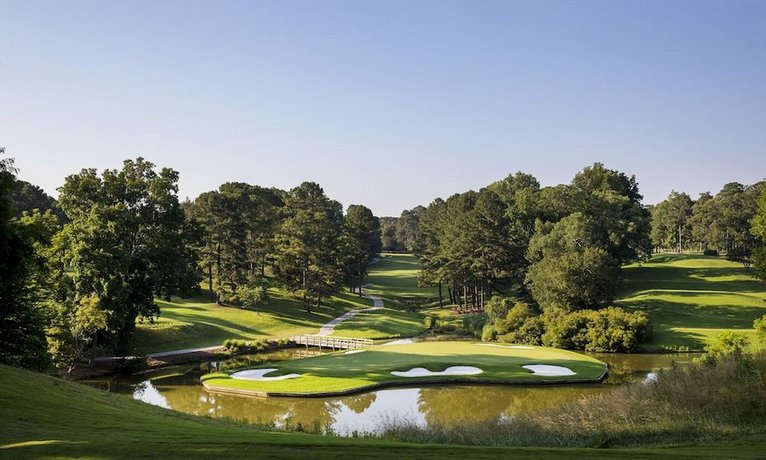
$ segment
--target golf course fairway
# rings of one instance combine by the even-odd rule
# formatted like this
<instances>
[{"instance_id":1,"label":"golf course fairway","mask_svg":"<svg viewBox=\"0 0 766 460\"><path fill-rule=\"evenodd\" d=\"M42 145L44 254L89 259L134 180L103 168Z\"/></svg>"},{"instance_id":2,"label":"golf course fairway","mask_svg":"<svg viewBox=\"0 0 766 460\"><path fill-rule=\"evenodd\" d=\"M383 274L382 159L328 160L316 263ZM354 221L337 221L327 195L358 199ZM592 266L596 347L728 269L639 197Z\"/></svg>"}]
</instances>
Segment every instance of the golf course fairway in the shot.
<instances>
[{"instance_id":1,"label":"golf course fairway","mask_svg":"<svg viewBox=\"0 0 766 460\"><path fill-rule=\"evenodd\" d=\"M374 347L365 350L341 351L320 356L274 363L256 368L208 374L202 377L203 386L210 391L265 396L302 396L313 397L343 395L386 387L441 383L510 384L526 385L600 382L606 374L606 365L596 359L577 353L553 348L489 344L478 342L443 342L433 341Z\"/></svg>"}]
</instances>

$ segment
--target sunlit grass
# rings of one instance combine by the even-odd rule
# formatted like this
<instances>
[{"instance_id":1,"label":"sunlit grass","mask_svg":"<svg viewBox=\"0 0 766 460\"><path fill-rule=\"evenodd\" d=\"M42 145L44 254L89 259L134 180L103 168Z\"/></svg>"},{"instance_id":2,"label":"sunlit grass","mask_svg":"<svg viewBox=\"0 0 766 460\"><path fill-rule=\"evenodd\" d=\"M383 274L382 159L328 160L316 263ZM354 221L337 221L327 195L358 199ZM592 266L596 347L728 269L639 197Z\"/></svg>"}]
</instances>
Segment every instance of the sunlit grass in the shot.
<instances>
[{"instance_id":1,"label":"sunlit grass","mask_svg":"<svg viewBox=\"0 0 766 460\"><path fill-rule=\"evenodd\" d=\"M229 378L228 373L216 373L202 377L205 383L213 387L242 389L266 393L290 393L311 394L352 390L381 383L400 382L408 384L434 380L430 377L405 378L392 375L390 371L407 371L418 366L436 372L442 371L451 366L474 366L480 368L484 373L471 376L439 376L437 380L488 381L503 383L534 383L547 380L562 381L597 380L602 374L606 366L594 358L569 351L540 347L518 347L493 345L471 342L436 342L432 341L390 346L377 346L361 352L349 354L343 351L321 356L270 364L266 367L279 369L268 376L275 376L296 373L302 377L276 381L259 381ZM529 364L541 364L561 366L571 369L576 375L561 377L539 376L520 366Z\"/></svg>"},{"instance_id":2,"label":"sunlit grass","mask_svg":"<svg viewBox=\"0 0 766 460\"><path fill-rule=\"evenodd\" d=\"M741 264L730 262L722 258L697 255L683 255L661 254L654 256L649 263L629 265L623 269L624 281L617 303L622 306L644 310L649 314L654 330L654 337L647 347L651 349L700 350L720 333L730 330L745 334L755 343L755 332L752 326L753 320L766 314L766 284L753 278Z\"/></svg>"}]
</instances>

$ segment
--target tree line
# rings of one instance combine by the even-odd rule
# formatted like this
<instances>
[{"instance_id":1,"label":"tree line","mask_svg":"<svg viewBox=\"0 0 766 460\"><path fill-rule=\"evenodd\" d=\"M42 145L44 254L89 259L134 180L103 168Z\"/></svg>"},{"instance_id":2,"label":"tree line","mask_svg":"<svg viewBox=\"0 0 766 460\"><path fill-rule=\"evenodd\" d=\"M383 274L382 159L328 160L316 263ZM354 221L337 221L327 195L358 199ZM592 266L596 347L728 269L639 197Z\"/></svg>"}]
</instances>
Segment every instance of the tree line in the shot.
<instances>
[{"instance_id":1,"label":"tree line","mask_svg":"<svg viewBox=\"0 0 766 460\"><path fill-rule=\"evenodd\" d=\"M598 310L609 305L613 299L621 265L647 258L651 251L649 210L643 205L635 178L597 163L580 171L569 184L543 188L534 176L520 172L480 189L436 199L418 214L420 236L415 252L424 264L420 280L423 285L438 286L440 301L458 305L458 312L485 311L489 322L484 328L484 338L589 349L629 349L648 334L648 322L643 314L612 308L599 314L583 313ZM570 339L595 327L604 323L600 336L585 342ZM617 332L632 338L619 343L602 339Z\"/></svg>"},{"instance_id":2,"label":"tree line","mask_svg":"<svg viewBox=\"0 0 766 460\"><path fill-rule=\"evenodd\" d=\"M18 182L12 159L0 156L0 362L37 369L53 363L66 371L98 350L115 351L128 349L137 321L152 321L160 312L154 298L199 293L204 283L218 304L244 303L254 306L267 300L269 286L275 284L300 299L307 310L346 285L351 291L364 284L368 264L381 250L379 219L364 205L351 205L344 211L340 203L327 197L320 185L308 181L288 191L241 183L227 183L192 200L178 200L178 172L170 168L160 168L141 158L125 161L121 169L85 169L66 178L55 202L38 188ZM40 204L32 209L24 203Z\"/></svg>"},{"instance_id":3,"label":"tree line","mask_svg":"<svg viewBox=\"0 0 766 460\"><path fill-rule=\"evenodd\" d=\"M751 185L745 185L735 182L725 184L719 192L714 195L708 192L703 193L694 201L687 193L672 191L668 197L651 209L653 222L651 234L652 243L656 250L673 250L677 252L688 250L702 251L711 254L725 254L729 259L749 266L763 245L764 237L757 224L757 216L763 212L763 197L766 192L766 182L762 181Z\"/></svg>"}]
</instances>

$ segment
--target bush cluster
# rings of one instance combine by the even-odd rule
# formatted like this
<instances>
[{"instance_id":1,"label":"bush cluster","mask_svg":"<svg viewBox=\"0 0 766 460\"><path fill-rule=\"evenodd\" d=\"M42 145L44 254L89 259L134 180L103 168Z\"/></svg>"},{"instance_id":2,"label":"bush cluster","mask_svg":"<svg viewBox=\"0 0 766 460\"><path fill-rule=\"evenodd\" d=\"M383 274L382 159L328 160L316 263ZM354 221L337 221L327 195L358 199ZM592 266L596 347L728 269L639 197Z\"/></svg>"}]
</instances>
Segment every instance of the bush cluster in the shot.
<instances>
[{"instance_id":1,"label":"bush cluster","mask_svg":"<svg viewBox=\"0 0 766 460\"><path fill-rule=\"evenodd\" d=\"M639 344L649 339L651 334L651 329L647 315L642 312L629 312L617 307L610 307L600 310L582 310L547 319L545 331L541 337L542 344L547 346L596 352L626 352L635 350Z\"/></svg>"},{"instance_id":2,"label":"bush cluster","mask_svg":"<svg viewBox=\"0 0 766 460\"><path fill-rule=\"evenodd\" d=\"M566 309L554 309L541 314L532 306L523 302L512 303L511 299L495 296L487 305L485 309L488 321L477 335L485 341L496 340L509 343L521 343L598 352L620 352L633 351L641 343L649 339L651 330L648 318L643 312L629 312L620 308L612 307L594 310L576 310L568 313Z\"/></svg>"},{"instance_id":3,"label":"bush cluster","mask_svg":"<svg viewBox=\"0 0 766 460\"><path fill-rule=\"evenodd\" d=\"M223 344L224 348L233 353L240 353L250 351L258 352L273 349L289 346L290 340L286 338L283 339L271 339L255 340L251 341L238 339L227 339Z\"/></svg>"},{"instance_id":4,"label":"bush cluster","mask_svg":"<svg viewBox=\"0 0 766 460\"><path fill-rule=\"evenodd\" d=\"M706 248L705 250L704 248L703 254L706 256L718 256L719 254L719 252L715 249L710 249Z\"/></svg>"}]
</instances>

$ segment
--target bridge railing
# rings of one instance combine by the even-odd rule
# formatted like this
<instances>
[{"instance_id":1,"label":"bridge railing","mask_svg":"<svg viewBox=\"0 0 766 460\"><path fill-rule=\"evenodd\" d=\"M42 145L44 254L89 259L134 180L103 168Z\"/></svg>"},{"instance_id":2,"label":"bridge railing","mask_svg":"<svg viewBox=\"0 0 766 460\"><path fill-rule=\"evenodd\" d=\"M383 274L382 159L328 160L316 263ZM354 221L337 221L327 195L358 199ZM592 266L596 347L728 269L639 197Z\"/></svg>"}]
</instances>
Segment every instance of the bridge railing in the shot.
<instances>
[{"instance_id":1,"label":"bridge railing","mask_svg":"<svg viewBox=\"0 0 766 460\"><path fill-rule=\"evenodd\" d=\"M361 349L373 346L373 340L369 339L339 337L310 335L293 336L290 340L299 345L304 345L307 347L332 348L333 350L340 349Z\"/></svg>"}]
</instances>

